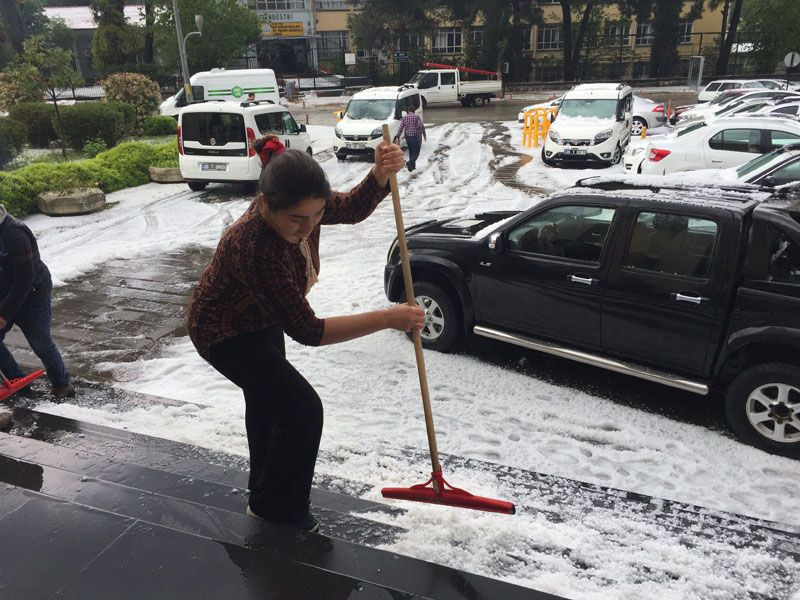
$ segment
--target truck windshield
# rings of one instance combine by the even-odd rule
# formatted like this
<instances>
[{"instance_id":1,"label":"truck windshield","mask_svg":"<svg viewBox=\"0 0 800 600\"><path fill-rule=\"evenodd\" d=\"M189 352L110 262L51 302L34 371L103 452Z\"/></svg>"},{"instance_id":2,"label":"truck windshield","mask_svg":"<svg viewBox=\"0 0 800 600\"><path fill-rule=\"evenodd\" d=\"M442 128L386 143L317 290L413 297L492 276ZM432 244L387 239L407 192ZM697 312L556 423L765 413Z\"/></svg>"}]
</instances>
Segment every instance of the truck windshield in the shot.
<instances>
[{"instance_id":1,"label":"truck windshield","mask_svg":"<svg viewBox=\"0 0 800 600\"><path fill-rule=\"evenodd\" d=\"M558 114L568 117L593 118L597 118L610 119L615 117L618 103L616 99L564 99L560 106Z\"/></svg>"},{"instance_id":2,"label":"truck windshield","mask_svg":"<svg viewBox=\"0 0 800 600\"><path fill-rule=\"evenodd\" d=\"M386 120L393 116L396 104L396 100L392 99L373 99L355 100L349 102L346 112L346 116L354 120L363 119Z\"/></svg>"}]
</instances>

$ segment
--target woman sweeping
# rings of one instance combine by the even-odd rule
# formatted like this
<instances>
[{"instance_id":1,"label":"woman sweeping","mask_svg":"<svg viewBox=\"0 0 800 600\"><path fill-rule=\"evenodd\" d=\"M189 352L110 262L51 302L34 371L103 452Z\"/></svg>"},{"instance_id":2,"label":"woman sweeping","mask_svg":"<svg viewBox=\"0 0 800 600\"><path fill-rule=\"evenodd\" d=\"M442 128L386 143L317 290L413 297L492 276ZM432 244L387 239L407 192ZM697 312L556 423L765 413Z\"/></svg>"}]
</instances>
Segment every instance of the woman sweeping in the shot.
<instances>
[{"instance_id":1,"label":"woman sweeping","mask_svg":"<svg viewBox=\"0 0 800 600\"><path fill-rule=\"evenodd\" d=\"M348 193L332 192L323 170L314 159L301 151L289 150L272 156L260 177L258 195L243 216L223 234L210 265L205 269L188 309L188 332L201 357L243 390L246 407L245 419L250 457L248 514L271 521L315 532L320 526L309 510L309 496L322 429L322 404L315 390L285 357L284 332L301 344L313 346L339 343L386 329L408 331L423 324L423 310L403 304L366 313L319 319L305 299L318 274L320 226L324 224L357 223L367 218L388 192L388 175L404 167L404 155L398 146L381 143L375 151L375 163L366 178Z\"/></svg>"}]
</instances>

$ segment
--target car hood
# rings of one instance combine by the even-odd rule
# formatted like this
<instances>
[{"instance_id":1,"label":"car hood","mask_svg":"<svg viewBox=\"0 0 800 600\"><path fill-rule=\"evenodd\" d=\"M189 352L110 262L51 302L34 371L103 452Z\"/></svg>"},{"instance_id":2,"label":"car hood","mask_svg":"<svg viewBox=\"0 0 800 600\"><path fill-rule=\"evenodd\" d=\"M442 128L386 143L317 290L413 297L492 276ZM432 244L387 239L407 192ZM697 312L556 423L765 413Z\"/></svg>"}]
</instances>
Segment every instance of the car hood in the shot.
<instances>
[{"instance_id":1,"label":"car hood","mask_svg":"<svg viewBox=\"0 0 800 600\"><path fill-rule=\"evenodd\" d=\"M460 217L443 220L430 221L408 229L409 235L418 236L422 235L429 236L459 238L468 238L483 237L503 222L517 215L518 211L498 211L484 213L469 217Z\"/></svg>"},{"instance_id":2,"label":"car hood","mask_svg":"<svg viewBox=\"0 0 800 600\"><path fill-rule=\"evenodd\" d=\"M600 132L613 128L615 123L614 119L586 118L576 118L572 117L566 118L562 115L558 115L550 127L559 134L562 138L573 139L579 139L592 138Z\"/></svg>"},{"instance_id":3,"label":"car hood","mask_svg":"<svg viewBox=\"0 0 800 600\"><path fill-rule=\"evenodd\" d=\"M344 135L370 135L375 129L380 128L384 124L391 124L392 119L381 120L369 119L352 119L345 116L337 125Z\"/></svg>"}]
</instances>

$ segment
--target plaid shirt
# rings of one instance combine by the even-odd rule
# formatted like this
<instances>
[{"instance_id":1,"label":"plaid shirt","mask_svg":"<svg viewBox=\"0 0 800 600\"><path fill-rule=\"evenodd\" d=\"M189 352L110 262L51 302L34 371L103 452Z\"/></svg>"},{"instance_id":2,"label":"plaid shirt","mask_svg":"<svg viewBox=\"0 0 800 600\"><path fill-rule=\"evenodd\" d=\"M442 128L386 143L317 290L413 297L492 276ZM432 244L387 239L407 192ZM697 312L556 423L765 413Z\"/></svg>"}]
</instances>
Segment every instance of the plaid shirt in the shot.
<instances>
[{"instance_id":1,"label":"plaid shirt","mask_svg":"<svg viewBox=\"0 0 800 600\"><path fill-rule=\"evenodd\" d=\"M413 112L408 112L402 119L400 127L397 136L399 138L405 129L405 137L418 137L426 133L424 124L420 116Z\"/></svg>"},{"instance_id":2,"label":"plaid shirt","mask_svg":"<svg viewBox=\"0 0 800 600\"><path fill-rule=\"evenodd\" d=\"M190 302L187 318L188 333L200 355L207 360L212 346L229 338L279 325L291 337L304 345L319 345L324 331L324 320L317 318L305 297L308 280L308 264L299 244L288 242L261 217L255 199L244 215L224 232L211 262L204 272ZM320 271L319 250L320 224L357 223L367 218L388 192L388 187L380 187L371 173L348 193L332 192L328 199L322 221L307 238L314 269Z\"/></svg>"}]
</instances>

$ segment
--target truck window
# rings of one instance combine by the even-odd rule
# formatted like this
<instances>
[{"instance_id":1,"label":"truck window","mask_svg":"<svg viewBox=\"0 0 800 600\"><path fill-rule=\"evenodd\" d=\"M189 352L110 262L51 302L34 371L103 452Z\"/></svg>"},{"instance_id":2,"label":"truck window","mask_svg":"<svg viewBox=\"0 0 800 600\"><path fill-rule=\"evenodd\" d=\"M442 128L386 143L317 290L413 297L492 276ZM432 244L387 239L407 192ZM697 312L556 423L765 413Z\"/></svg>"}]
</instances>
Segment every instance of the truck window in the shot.
<instances>
[{"instance_id":1,"label":"truck window","mask_svg":"<svg viewBox=\"0 0 800 600\"><path fill-rule=\"evenodd\" d=\"M611 207L585 206L559 206L538 214L513 228L508 235L508 248L515 251L561 257L592 263L599 263L603 248L616 210Z\"/></svg>"},{"instance_id":2,"label":"truck window","mask_svg":"<svg viewBox=\"0 0 800 600\"><path fill-rule=\"evenodd\" d=\"M428 89L434 87L438 85L438 73L426 73L420 80L418 87L420 89Z\"/></svg>"},{"instance_id":3,"label":"truck window","mask_svg":"<svg viewBox=\"0 0 800 600\"><path fill-rule=\"evenodd\" d=\"M718 228L714 221L672 213L650 212L640 212L628 244L623 264L625 268L642 270L694 278L707 279L717 236Z\"/></svg>"},{"instance_id":4,"label":"truck window","mask_svg":"<svg viewBox=\"0 0 800 600\"><path fill-rule=\"evenodd\" d=\"M762 154L761 139L761 129L725 129L714 135L708 142L710 148L718 150Z\"/></svg>"},{"instance_id":5,"label":"truck window","mask_svg":"<svg viewBox=\"0 0 800 600\"><path fill-rule=\"evenodd\" d=\"M441 85L455 85L456 81L455 80L455 73L448 72L450 73L441 73Z\"/></svg>"},{"instance_id":6,"label":"truck window","mask_svg":"<svg viewBox=\"0 0 800 600\"><path fill-rule=\"evenodd\" d=\"M783 232L775 227L768 227L770 243L768 258L767 281L800 285L800 247Z\"/></svg>"},{"instance_id":7,"label":"truck window","mask_svg":"<svg viewBox=\"0 0 800 600\"><path fill-rule=\"evenodd\" d=\"M231 113L189 113L182 116L182 137L184 141L195 141L203 145L220 146L233 142L245 142L246 138L243 115Z\"/></svg>"},{"instance_id":8,"label":"truck window","mask_svg":"<svg viewBox=\"0 0 800 600\"><path fill-rule=\"evenodd\" d=\"M257 114L254 116L257 127L262 135L269 132L274 133L284 133L283 120L280 113L270 112L272 113L267 113Z\"/></svg>"},{"instance_id":9,"label":"truck window","mask_svg":"<svg viewBox=\"0 0 800 600\"><path fill-rule=\"evenodd\" d=\"M291 114L287 112L283 112L281 115L284 129L285 133L290 134L299 134L299 128L296 123Z\"/></svg>"}]
</instances>

